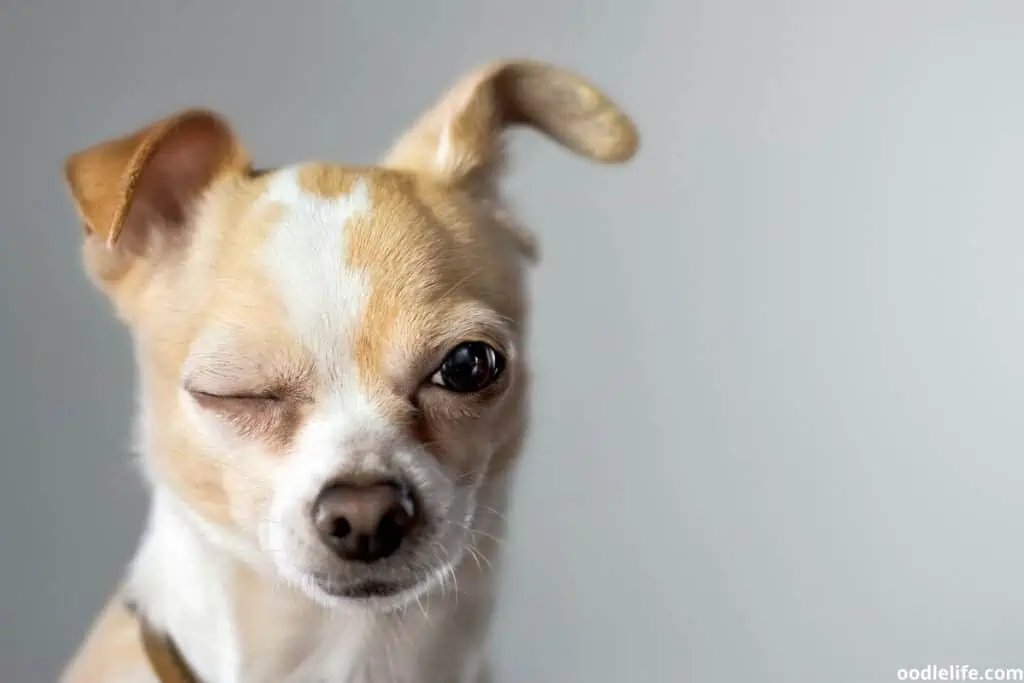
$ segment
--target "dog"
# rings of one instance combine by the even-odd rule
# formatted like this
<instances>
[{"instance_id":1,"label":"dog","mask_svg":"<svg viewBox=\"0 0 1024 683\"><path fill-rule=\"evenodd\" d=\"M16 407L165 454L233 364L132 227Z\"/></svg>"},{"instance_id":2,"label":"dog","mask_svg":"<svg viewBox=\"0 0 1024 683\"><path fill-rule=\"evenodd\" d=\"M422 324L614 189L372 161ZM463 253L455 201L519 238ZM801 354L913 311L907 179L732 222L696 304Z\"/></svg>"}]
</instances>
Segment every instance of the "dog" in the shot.
<instances>
[{"instance_id":1,"label":"dog","mask_svg":"<svg viewBox=\"0 0 1024 683\"><path fill-rule=\"evenodd\" d=\"M530 60L501 60L467 73L409 127L375 166L348 166L310 161L272 169L258 169L227 119L213 110L189 109L74 153L64 161L64 177L82 226L84 269L131 335L138 379L136 427L139 462L152 501L139 546L110 598L61 674L63 683L202 681L209 683L479 683L489 679L487 644L511 483L528 424L527 277L537 258L535 241L501 195L508 130L528 126L569 150L600 164L624 164L634 157L640 140L635 124L606 94L567 68Z\"/></svg>"}]
</instances>

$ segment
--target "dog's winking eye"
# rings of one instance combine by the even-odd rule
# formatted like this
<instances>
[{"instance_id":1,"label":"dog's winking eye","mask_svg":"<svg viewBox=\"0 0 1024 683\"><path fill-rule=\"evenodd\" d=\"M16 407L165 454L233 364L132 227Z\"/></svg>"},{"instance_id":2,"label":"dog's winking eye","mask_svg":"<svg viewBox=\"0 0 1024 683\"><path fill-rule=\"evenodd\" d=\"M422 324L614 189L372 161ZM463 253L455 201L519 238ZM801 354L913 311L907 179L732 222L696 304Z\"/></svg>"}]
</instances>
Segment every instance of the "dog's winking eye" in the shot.
<instances>
[{"instance_id":1,"label":"dog's winking eye","mask_svg":"<svg viewBox=\"0 0 1024 683\"><path fill-rule=\"evenodd\" d=\"M491 346L483 342L471 341L459 344L446 356L437 370L431 377L431 383L456 393L472 393L481 391L490 385L500 377L505 367L505 358Z\"/></svg>"},{"instance_id":2,"label":"dog's winking eye","mask_svg":"<svg viewBox=\"0 0 1024 683\"><path fill-rule=\"evenodd\" d=\"M193 389L187 390L199 404L208 407L218 407L256 408L279 403L283 400L277 393L273 392L216 393Z\"/></svg>"}]
</instances>

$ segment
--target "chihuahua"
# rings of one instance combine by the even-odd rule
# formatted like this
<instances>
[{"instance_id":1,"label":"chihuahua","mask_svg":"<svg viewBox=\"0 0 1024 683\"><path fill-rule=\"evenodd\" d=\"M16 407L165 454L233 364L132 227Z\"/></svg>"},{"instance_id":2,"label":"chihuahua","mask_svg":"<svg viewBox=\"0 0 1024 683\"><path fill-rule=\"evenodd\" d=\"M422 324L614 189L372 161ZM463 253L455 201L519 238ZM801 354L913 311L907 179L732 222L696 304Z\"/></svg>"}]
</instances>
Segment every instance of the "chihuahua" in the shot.
<instances>
[{"instance_id":1,"label":"chihuahua","mask_svg":"<svg viewBox=\"0 0 1024 683\"><path fill-rule=\"evenodd\" d=\"M509 59L467 73L405 132L375 167L310 162L259 170L228 122L214 111L189 109L68 156L63 172L83 228L85 270L131 333L138 376L137 446L152 502L140 544L117 588L61 676L64 683L200 682L215 683L479 683L488 680L487 639L511 480L528 421L527 303L525 275L535 258L534 241L503 200L500 186L508 128L530 126L571 151L602 164L625 163L635 155L639 138L635 125L606 95L577 75L551 64Z\"/></svg>"}]
</instances>

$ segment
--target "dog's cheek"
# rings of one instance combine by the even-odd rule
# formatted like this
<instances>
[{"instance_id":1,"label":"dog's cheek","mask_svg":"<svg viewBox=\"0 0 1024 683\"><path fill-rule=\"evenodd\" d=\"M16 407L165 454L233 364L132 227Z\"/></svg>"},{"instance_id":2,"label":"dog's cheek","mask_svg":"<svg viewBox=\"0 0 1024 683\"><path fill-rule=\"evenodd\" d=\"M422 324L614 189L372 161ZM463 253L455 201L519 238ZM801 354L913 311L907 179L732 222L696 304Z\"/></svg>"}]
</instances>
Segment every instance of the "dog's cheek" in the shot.
<instances>
[{"instance_id":1,"label":"dog's cheek","mask_svg":"<svg viewBox=\"0 0 1024 683\"><path fill-rule=\"evenodd\" d=\"M286 524L287 519L274 520L274 501L281 483L296 457L296 442L304 417L300 409L282 409L274 415L253 416L241 433L250 446L242 457L233 459L234 471L226 474L234 479L233 506L240 524L256 537L266 531L260 527L269 524Z\"/></svg>"},{"instance_id":2,"label":"dog's cheek","mask_svg":"<svg viewBox=\"0 0 1024 683\"><path fill-rule=\"evenodd\" d=\"M157 477L190 509L208 522L226 528L233 526L234 522L229 495L225 487L225 479L221 469L216 462L212 462L196 444L166 439L167 443L147 457L154 457L153 468Z\"/></svg>"},{"instance_id":3,"label":"dog's cheek","mask_svg":"<svg viewBox=\"0 0 1024 683\"><path fill-rule=\"evenodd\" d=\"M228 495L231 514L236 527L246 536L252 539L259 539L261 521L266 519L272 501L275 458L273 454L267 453L261 448L254 446L241 458L236 458L221 464L224 488Z\"/></svg>"},{"instance_id":4,"label":"dog's cheek","mask_svg":"<svg viewBox=\"0 0 1024 683\"><path fill-rule=\"evenodd\" d=\"M415 436L446 470L453 472L460 482L475 480L474 475L485 474L489 471L493 454L503 451L503 446L515 440L521 426L523 411L522 392L518 382L503 388L502 393L480 400L470 397L459 397L438 393L424 401Z\"/></svg>"},{"instance_id":5,"label":"dog's cheek","mask_svg":"<svg viewBox=\"0 0 1024 683\"><path fill-rule=\"evenodd\" d=\"M439 462L443 468L454 476L456 481L460 483L468 481L476 474L486 468L488 455L493 449L490 428L484 423L489 421L484 415L475 420L440 420L433 416L425 416L417 428L416 436L427 452Z\"/></svg>"},{"instance_id":6,"label":"dog's cheek","mask_svg":"<svg viewBox=\"0 0 1024 683\"><path fill-rule=\"evenodd\" d=\"M206 454L196 466L208 472L208 478L217 480L216 486L206 485L202 487L201 497L207 501L207 507L216 507L219 524L232 526L249 538L258 538L262 521L268 518L277 473L282 465L300 418L295 410L263 411L258 414L225 414L195 405L186 407L195 433L203 443L194 451Z\"/></svg>"}]
</instances>

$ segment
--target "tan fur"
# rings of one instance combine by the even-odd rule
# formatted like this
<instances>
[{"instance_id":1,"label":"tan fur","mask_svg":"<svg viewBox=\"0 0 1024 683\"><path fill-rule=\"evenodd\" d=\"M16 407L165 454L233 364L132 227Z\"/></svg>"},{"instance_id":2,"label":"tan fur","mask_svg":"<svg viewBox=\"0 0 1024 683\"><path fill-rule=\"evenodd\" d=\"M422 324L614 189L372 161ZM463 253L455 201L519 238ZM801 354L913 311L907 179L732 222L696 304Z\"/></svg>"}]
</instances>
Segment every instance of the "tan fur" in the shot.
<instances>
[{"instance_id":1,"label":"tan fur","mask_svg":"<svg viewBox=\"0 0 1024 683\"><path fill-rule=\"evenodd\" d=\"M113 595L93 624L85 641L61 679L63 683L86 683L130 681L145 681L148 664L143 651L138 622L123 605L122 594Z\"/></svg>"},{"instance_id":2,"label":"tan fur","mask_svg":"<svg viewBox=\"0 0 1024 683\"><path fill-rule=\"evenodd\" d=\"M639 137L634 125L604 94L577 74L548 64L525 60L489 64L463 77L438 104L421 117L407 134L399 139L385 160L385 165L429 173L450 183L466 183L477 171L489 175L501 163L503 148L501 133L507 126L524 125L532 127L573 151L594 161L610 163L627 161L636 153ZM436 163L438 144L446 128L449 133L452 153L445 155L443 163Z\"/></svg>"},{"instance_id":3,"label":"tan fur","mask_svg":"<svg viewBox=\"0 0 1024 683\"><path fill-rule=\"evenodd\" d=\"M211 112L187 111L69 157L65 175L85 228L84 258L89 272L133 332L146 409L160 418L148 421L143 450L151 475L205 521L256 542L256 522L265 517L278 466L313 409L321 383L315 360L289 329L286 311L258 256L282 210L260 200L273 173L250 173L249 157L227 123ZM525 61L493 64L465 77L403 135L379 167L363 168L307 163L297 181L304 192L327 198L347 195L357 181L367 183L374 211L347 224L345 265L370 277L369 298L354 332L355 380L383 417L460 477L484 469L488 479L511 469L525 433L528 372L525 362L526 303L521 280L523 257L534 245L501 202L497 186L502 160L502 130L511 125L530 125L575 152L599 162L622 162L634 155L638 137L632 123L606 97L578 76L545 64ZM130 617L114 604L103 613L63 679L70 683L99 683L140 664L139 644ZM505 377L477 396L454 395L422 382L452 346L464 340L482 340L513 354ZM211 384L245 393L271 392L284 401L236 400L195 395L196 410L216 414L237 431L241 442L261 445L241 466L231 453L217 452L198 434L184 406L187 392L206 392ZM275 611L290 614L282 623L301 624L303 608L271 606L274 588L256 571L238 568L246 623L257 623ZM248 642L257 644L284 637L283 625L248 634ZM479 460L494 445L498 445L492 462Z\"/></svg>"}]
</instances>

